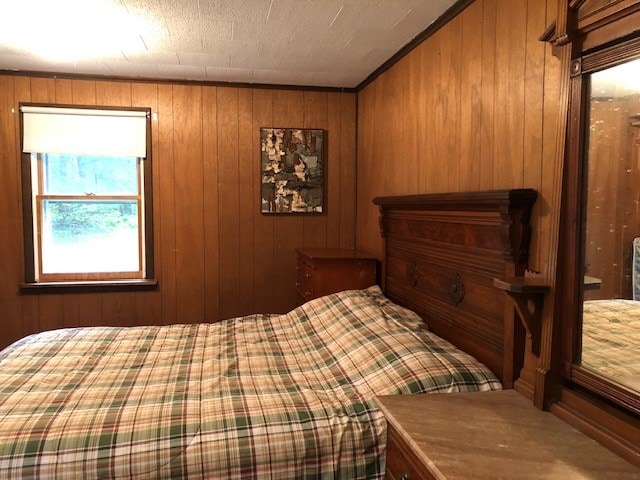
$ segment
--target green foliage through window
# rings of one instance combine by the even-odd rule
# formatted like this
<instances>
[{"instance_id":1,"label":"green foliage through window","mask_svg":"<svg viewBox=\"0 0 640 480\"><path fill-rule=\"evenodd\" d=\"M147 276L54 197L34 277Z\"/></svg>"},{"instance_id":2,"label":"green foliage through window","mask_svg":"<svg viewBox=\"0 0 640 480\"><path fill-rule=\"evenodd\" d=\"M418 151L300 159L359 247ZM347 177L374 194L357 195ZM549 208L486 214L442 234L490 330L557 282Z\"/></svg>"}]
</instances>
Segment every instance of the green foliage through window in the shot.
<instances>
[{"instance_id":1,"label":"green foliage through window","mask_svg":"<svg viewBox=\"0 0 640 480\"><path fill-rule=\"evenodd\" d=\"M124 229L129 230L136 230L138 226L137 202L133 201L119 201L115 202L97 201L64 201L46 200L45 205L45 218L50 224L53 236L60 241L80 235L108 234L112 232Z\"/></svg>"}]
</instances>

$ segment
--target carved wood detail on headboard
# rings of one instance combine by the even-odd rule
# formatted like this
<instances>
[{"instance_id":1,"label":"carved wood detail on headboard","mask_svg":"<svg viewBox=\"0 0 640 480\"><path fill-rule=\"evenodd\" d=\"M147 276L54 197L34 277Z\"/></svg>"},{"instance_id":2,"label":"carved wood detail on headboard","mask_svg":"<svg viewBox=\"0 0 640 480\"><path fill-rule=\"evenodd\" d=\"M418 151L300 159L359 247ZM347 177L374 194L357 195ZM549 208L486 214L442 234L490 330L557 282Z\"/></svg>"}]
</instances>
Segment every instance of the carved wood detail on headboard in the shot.
<instances>
[{"instance_id":1,"label":"carved wood detail on headboard","mask_svg":"<svg viewBox=\"0 0 640 480\"><path fill-rule=\"evenodd\" d=\"M379 197L373 199L380 211L379 221L385 246L382 277L383 289L390 299L419 313L429 325L432 331L475 357L493 370L507 388L511 387L523 363L524 331L506 294L493 286L493 278L524 275L528 262L531 211L538 192L529 189Z\"/></svg>"}]
</instances>

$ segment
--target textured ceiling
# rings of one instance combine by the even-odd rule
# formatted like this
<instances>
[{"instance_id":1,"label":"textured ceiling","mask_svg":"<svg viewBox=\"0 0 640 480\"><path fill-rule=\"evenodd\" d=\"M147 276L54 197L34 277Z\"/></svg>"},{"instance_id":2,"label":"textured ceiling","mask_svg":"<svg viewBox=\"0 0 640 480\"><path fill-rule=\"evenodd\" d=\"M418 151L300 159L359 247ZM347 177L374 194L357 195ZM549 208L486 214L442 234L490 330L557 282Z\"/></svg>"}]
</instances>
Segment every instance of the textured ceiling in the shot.
<instances>
[{"instance_id":1,"label":"textured ceiling","mask_svg":"<svg viewBox=\"0 0 640 480\"><path fill-rule=\"evenodd\" d=\"M355 87L457 2L454 0L95 0L0 0L0 70L35 71L157 79L194 80L308 86Z\"/></svg>"}]
</instances>

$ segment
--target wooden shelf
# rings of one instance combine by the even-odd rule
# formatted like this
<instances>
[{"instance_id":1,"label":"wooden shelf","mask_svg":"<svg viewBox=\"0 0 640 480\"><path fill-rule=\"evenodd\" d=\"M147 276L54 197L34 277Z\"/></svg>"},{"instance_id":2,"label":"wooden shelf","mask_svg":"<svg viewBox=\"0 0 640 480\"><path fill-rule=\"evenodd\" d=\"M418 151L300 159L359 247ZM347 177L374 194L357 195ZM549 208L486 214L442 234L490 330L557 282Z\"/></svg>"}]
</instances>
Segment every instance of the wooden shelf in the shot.
<instances>
[{"instance_id":1,"label":"wooden shelf","mask_svg":"<svg viewBox=\"0 0 640 480\"><path fill-rule=\"evenodd\" d=\"M599 278L584 275L584 290L599 290L601 287L601 279Z\"/></svg>"},{"instance_id":2,"label":"wooden shelf","mask_svg":"<svg viewBox=\"0 0 640 480\"><path fill-rule=\"evenodd\" d=\"M543 280L535 277L506 277L501 279L497 278L494 278L494 286L509 293L515 293L528 295L535 294L547 294L550 290L550 286L542 281Z\"/></svg>"},{"instance_id":3,"label":"wooden shelf","mask_svg":"<svg viewBox=\"0 0 640 480\"><path fill-rule=\"evenodd\" d=\"M550 291L550 286L544 282L541 278L535 277L507 277L503 278L494 278L493 282L494 286L506 292L514 301L516 309L526 331L530 346L531 352L538 356L540 351L541 331L541 317L545 294Z\"/></svg>"}]
</instances>

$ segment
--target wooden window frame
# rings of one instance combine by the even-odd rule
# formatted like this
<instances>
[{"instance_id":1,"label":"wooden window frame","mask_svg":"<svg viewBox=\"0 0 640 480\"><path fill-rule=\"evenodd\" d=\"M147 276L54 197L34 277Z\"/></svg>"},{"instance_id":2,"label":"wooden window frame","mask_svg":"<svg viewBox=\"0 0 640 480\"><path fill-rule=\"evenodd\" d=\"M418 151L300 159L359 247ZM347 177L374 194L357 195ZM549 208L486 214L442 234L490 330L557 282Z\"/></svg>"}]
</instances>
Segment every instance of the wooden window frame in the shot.
<instances>
[{"instance_id":1,"label":"wooden window frame","mask_svg":"<svg viewBox=\"0 0 640 480\"><path fill-rule=\"evenodd\" d=\"M42 194L42 184L35 195L33 191L33 163L39 168L38 179L42 181L42 167L40 158L33 162L31 153L21 153L21 166L25 281L19 285L22 293L38 293L43 291L60 292L68 291L117 290L131 290L155 288L158 282L154 277L154 269L152 183L151 138L151 110L143 108L101 107L89 106L38 104L21 104L26 105L96 109L133 110L146 112L146 133L147 139L146 156L138 159L138 171L139 195L115 196L118 198L137 199L139 222L139 253L141 261L141 270L137 272L110 272L79 274L41 274L41 246L34 238L36 221L39 226L41 221L33 215L40 215L40 201L51 196ZM55 195L54 198L67 197L77 199L86 199L86 197L69 195ZM23 117L20 113L20 128L23 129Z\"/></svg>"}]
</instances>

